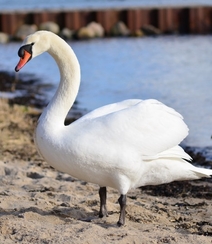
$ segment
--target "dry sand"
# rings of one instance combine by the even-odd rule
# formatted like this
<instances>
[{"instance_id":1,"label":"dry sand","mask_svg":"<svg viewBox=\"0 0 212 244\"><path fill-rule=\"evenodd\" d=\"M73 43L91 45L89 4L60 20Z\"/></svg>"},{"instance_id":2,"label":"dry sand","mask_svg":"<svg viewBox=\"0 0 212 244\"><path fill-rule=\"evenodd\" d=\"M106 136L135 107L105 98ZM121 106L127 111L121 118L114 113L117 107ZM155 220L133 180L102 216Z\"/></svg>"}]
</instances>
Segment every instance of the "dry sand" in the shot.
<instances>
[{"instance_id":1,"label":"dry sand","mask_svg":"<svg viewBox=\"0 0 212 244\"><path fill-rule=\"evenodd\" d=\"M0 243L4 244L15 243L47 243L68 244L119 243L123 244L130 243L178 243L182 244L187 243L212 243L212 183L211 179L176 183L154 187L146 187L134 190L129 193L127 198L128 204L127 208L126 225L120 228L116 226L119 214L118 195L116 191L108 188L108 206L109 216L102 219L98 218L99 203L98 186L77 180L52 168L37 154L33 141L33 133L39 112L31 108L17 105L9 106L6 100L0 100L0 128L1 132L0 145Z\"/></svg>"}]
</instances>

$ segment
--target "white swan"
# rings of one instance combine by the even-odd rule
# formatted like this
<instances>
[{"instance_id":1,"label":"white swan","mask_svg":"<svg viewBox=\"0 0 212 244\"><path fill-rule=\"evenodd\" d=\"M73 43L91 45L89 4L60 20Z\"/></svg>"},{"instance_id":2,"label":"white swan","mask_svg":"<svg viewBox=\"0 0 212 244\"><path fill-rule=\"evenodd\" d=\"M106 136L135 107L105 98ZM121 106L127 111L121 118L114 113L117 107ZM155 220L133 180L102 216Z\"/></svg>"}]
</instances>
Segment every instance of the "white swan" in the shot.
<instances>
[{"instance_id":1,"label":"white swan","mask_svg":"<svg viewBox=\"0 0 212 244\"><path fill-rule=\"evenodd\" d=\"M81 180L98 184L100 187L99 193L100 197L100 208L99 217L107 216L106 201L106 187L108 186L117 189L121 195L119 199L120 209L120 216L117 224L121 227L125 222L126 193L132 188L147 185L156 185L173 181L198 179L202 177L208 177L212 174L212 170L199 168L195 167L186 161L191 159L178 144L188 135L188 129L183 120L182 116L174 110L155 100L126 100L121 102L108 105L95 110L79 119L68 126L63 125L65 118L75 99L78 92L80 81L80 67L77 59L72 49L66 42L56 35L50 32L44 31L39 31L25 38L24 45L17 51L21 59L14 70L18 71L31 59L46 51L54 58L59 67L61 78L59 86L55 95L43 112L39 120L35 135L35 142L38 150L45 160L59 171L65 172Z\"/></svg>"}]
</instances>

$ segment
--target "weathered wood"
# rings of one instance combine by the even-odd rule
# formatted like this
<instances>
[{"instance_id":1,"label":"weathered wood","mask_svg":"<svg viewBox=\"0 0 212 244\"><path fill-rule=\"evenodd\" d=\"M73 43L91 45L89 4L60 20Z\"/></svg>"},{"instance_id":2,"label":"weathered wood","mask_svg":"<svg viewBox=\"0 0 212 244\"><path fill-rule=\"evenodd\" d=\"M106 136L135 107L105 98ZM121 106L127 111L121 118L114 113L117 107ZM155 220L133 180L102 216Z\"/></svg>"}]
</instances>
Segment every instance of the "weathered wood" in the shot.
<instances>
[{"instance_id":1,"label":"weathered wood","mask_svg":"<svg viewBox=\"0 0 212 244\"><path fill-rule=\"evenodd\" d=\"M69 28L70 29L76 30L80 28L81 26L80 20L80 16L79 12L75 12L77 11L73 12L69 12L65 13L65 27Z\"/></svg>"},{"instance_id":2,"label":"weathered wood","mask_svg":"<svg viewBox=\"0 0 212 244\"><path fill-rule=\"evenodd\" d=\"M112 10L110 11L97 11L96 15L96 19L95 21L101 24L104 28L106 33L109 33L110 31L112 26L119 20L118 16L118 12L116 11Z\"/></svg>"},{"instance_id":3,"label":"weathered wood","mask_svg":"<svg viewBox=\"0 0 212 244\"><path fill-rule=\"evenodd\" d=\"M212 29L212 8L205 8L201 7L203 8L191 8L190 11L190 20L189 18L190 24L190 32L193 34L204 34L211 33Z\"/></svg>"},{"instance_id":4,"label":"weathered wood","mask_svg":"<svg viewBox=\"0 0 212 244\"><path fill-rule=\"evenodd\" d=\"M17 16L13 14L5 14L1 15L1 31L9 34L15 33L16 30L18 26L18 24L16 20L17 18Z\"/></svg>"}]
</instances>

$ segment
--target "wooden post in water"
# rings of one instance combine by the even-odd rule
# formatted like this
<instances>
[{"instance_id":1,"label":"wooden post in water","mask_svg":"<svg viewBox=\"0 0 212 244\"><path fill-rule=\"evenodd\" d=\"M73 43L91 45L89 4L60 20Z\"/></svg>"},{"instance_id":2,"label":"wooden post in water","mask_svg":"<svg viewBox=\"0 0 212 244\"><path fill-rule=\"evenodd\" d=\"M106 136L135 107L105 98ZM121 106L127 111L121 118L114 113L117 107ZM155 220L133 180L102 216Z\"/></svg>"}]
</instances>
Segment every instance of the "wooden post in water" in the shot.
<instances>
[{"instance_id":1,"label":"wooden post in water","mask_svg":"<svg viewBox=\"0 0 212 244\"><path fill-rule=\"evenodd\" d=\"M71 12L66 12L65 15L65 27L70 28L68 29L76 30L80 28L81 26L80 20L80 16L79 12L75 11Z\"/></svg>"},{"instance_id":2,"label":"wooden post in water","mask_svg":"<svg viewBox=\"0 0 212 244\"><path fill-rule=\"evenodd\" d=\"M18 17L14 14L6 13L5 14L1 14L1 25L0 27L1 31L9 34L14 34L18 26L17 25L16 17Z\"/></svg>"},{"instance_id":3,"label":"wooden post in water","mask_svg":"<svg viewBox=\"0 0 212 244\"><path fill-rule=\"evenodd\" d=\"M114 10L106 11L108 10L101 10L96 12L96 22L100 23L104 28L106 33L109 33L112 26L119 20L118 16L118 12Z\"/></svg>"}]
</instances>

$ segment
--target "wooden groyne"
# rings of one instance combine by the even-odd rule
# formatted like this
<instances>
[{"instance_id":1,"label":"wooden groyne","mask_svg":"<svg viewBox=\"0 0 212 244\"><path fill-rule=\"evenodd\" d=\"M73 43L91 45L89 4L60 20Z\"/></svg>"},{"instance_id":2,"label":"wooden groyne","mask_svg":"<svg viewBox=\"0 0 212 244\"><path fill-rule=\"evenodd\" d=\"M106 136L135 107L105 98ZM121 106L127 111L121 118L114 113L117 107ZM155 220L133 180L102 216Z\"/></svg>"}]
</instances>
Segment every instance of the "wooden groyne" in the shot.
<instances>
[{"instance_id":1,"label":"wooden groyne","mask_svg":"<svg viewBox=\"0 0 212 244\"><path fill-rule=\"evenodd\" d=\"M182 34L205 34L212 33L212 7L203 7L199 7L175 8L159 8L127 9L114 10L112 9L101 10L57 11L27 12L0 13L0 31L13 35L17 29L19 27L23 24L36 24L38 27L42 22L51 21L55 22L62 28L66 27L72 30L76 30L92 21L99 23L104 27L106 34L110 31L111 27L118 21L123 21L132 33L133 32L145 25L152 25L160 29L164 33L174 33L176 32Z\"/></svg>"}]
</instances>

